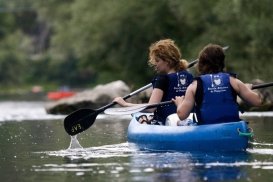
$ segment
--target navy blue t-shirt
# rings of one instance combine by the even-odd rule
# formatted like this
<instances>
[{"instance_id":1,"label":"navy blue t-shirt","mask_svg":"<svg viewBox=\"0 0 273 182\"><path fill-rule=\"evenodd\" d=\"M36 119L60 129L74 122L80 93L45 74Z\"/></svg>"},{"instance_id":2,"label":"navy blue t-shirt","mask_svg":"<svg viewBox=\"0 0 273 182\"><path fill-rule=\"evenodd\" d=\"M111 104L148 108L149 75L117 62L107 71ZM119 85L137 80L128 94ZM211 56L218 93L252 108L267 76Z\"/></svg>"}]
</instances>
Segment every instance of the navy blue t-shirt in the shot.
<instances>
[{"instance_id":1,"label":"navy blue t-shirt","mask_svg":"<svg viewBox=\"0 0 273 182\"><path fill-rule=\"evenodd\" d=\"M163 75L158 75L153 81L153 88L157 88L162 90L163 92L163 97L161 101L161 102L168 101L177 96L180 96L185 95L186 90L188 86L192 83L193 79L193 77L189 72L185 71L181 71L179 72ZM176 108L175 104L168 104L170 105L159 106L155 112L155 119L160 121L164 124L167 117L171 114L176 113Z\"/></svg>"}]
</instances>

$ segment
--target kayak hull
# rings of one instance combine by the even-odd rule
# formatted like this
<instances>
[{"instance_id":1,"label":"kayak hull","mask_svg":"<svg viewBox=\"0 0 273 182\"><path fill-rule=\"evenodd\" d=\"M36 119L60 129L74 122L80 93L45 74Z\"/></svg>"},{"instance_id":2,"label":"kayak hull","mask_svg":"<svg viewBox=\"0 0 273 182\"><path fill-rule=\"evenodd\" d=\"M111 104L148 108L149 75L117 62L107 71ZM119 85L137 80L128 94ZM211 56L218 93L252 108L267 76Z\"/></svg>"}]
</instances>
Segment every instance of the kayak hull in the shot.
<instances>
[{"instance_id":1,"label":"kayak hull","mask_svg":"<svg viewBox=\"0 0 273 182\"><path fill-rule=\"evenodd\" d=\"M132 119L129 125L128 130L128 141L135 144L139 149L143 150L178 151L244 151L248 146L249 137L239 134L242 133L249 133L249 129L246 122L244 121L206 125L192 126L168 126L152 125L140 124L136 119L136 113Z\"/></svg>"}]
</instances>

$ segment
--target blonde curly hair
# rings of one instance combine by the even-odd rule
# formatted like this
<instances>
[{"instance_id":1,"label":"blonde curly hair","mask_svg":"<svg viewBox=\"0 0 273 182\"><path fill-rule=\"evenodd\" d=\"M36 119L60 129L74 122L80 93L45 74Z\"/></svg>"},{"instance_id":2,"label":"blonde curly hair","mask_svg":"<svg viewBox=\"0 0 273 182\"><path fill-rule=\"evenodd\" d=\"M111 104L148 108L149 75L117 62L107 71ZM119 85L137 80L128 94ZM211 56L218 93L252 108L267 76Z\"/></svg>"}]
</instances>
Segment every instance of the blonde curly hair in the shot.
<instances>
[{"instance_id":1,"label":"blonde curly hair","mask_svg":"<svg viewBox=\"0 0 273 182\"><path fill-rule=\"evenodd\" d=\"M170 67L175 69L177 71L187 70L188 63L185 59L181 59L181 53L179 49L175 43L172 39L164 39L162 40L161 40L151 44L149 48L149 59L148 64L152 67L155 65L155 61L156 59L160 59L166 62L170 65Z\"/></svg>"}]
</instances>

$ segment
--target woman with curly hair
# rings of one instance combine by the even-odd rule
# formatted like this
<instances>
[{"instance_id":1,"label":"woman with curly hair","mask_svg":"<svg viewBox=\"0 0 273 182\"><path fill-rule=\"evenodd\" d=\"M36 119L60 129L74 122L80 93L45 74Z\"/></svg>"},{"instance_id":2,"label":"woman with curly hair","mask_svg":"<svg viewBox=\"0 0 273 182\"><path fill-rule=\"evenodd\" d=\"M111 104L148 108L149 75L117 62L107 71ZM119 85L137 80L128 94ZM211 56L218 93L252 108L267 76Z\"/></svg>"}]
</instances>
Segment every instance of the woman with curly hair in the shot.
<instances>
[{"instance_id":1,"label":"woman with curly hair","mask_svg":"<svg viewBox=\"0 0 273 182\"><path fill-rule=\"evenodd\" d=\"M152 44L149 48L149 59L148 64L155 69L158 74L152 81L153 86L153 90L148 103L152 104L170 100L178 96L184 95L188 86L193 81L193 77L190 73L186 71L188 64L186 60L181 59L181 54L179 49L173 40L169 39L163 39ZM154 113L154 117L153 120L158 121L153 123L165 124L166 117L171 114L176 113L176 107L174 104L162 106L155 108L147 110ZM120 97L118 97L113 100L122 106L133 106L137 104L127 102Z\"/></svg>"}]
</instances>

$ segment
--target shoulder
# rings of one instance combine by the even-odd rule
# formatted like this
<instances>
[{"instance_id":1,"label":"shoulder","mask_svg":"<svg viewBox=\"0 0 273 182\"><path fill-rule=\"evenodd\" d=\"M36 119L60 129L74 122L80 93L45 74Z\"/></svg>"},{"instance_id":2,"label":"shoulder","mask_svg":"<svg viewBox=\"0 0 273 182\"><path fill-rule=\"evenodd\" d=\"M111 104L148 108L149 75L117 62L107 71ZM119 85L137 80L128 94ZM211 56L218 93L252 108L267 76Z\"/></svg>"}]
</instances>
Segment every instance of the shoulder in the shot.
<instances>
[{"instance_id":1,"label":"shoulder","mask_svg":"<svg viewBox=\"0 0 273 182\"><path fill-rule=\"evenodd\" d=\"M156 88L162 89L162 90L167 87L168 83L168 76L166 75L158 75L153 79L152 84L153 82L153 87Z\"/></svg>"},{"instance_id":2,"label":"shoulder","mask_svg":"<svg viewBox=\"0 0 273 182\"><path fill-rule=\"evenodd\" d=\"M236 78L237 78L237 74L232 72L222 72L224 73L231 77Z\"/></svg>"},{"instance_id":3,"label":"shoulder","mask_svg":"<svg viewBox=\"0 0 273 182\"><path fill-rule=\"evenodd\" d=\"M164 74L159 74L161 75L157 75L153 80L154 83L159 82L164 82L168 80L168 76Z\"/></svg>"},{"instance_id":4,"label":"shoulder","mask_svg":"<svg viewBox=\"0 0 273 182\"><path fill-rule=\"evenodd\" d=\"M234 77L230 77L229 80L230 78L230 84L235 91L237 91L238 94L240 90L240 86L241 87L245 84L243 82L238 79Z\"/></svg>"}]
</instances>

